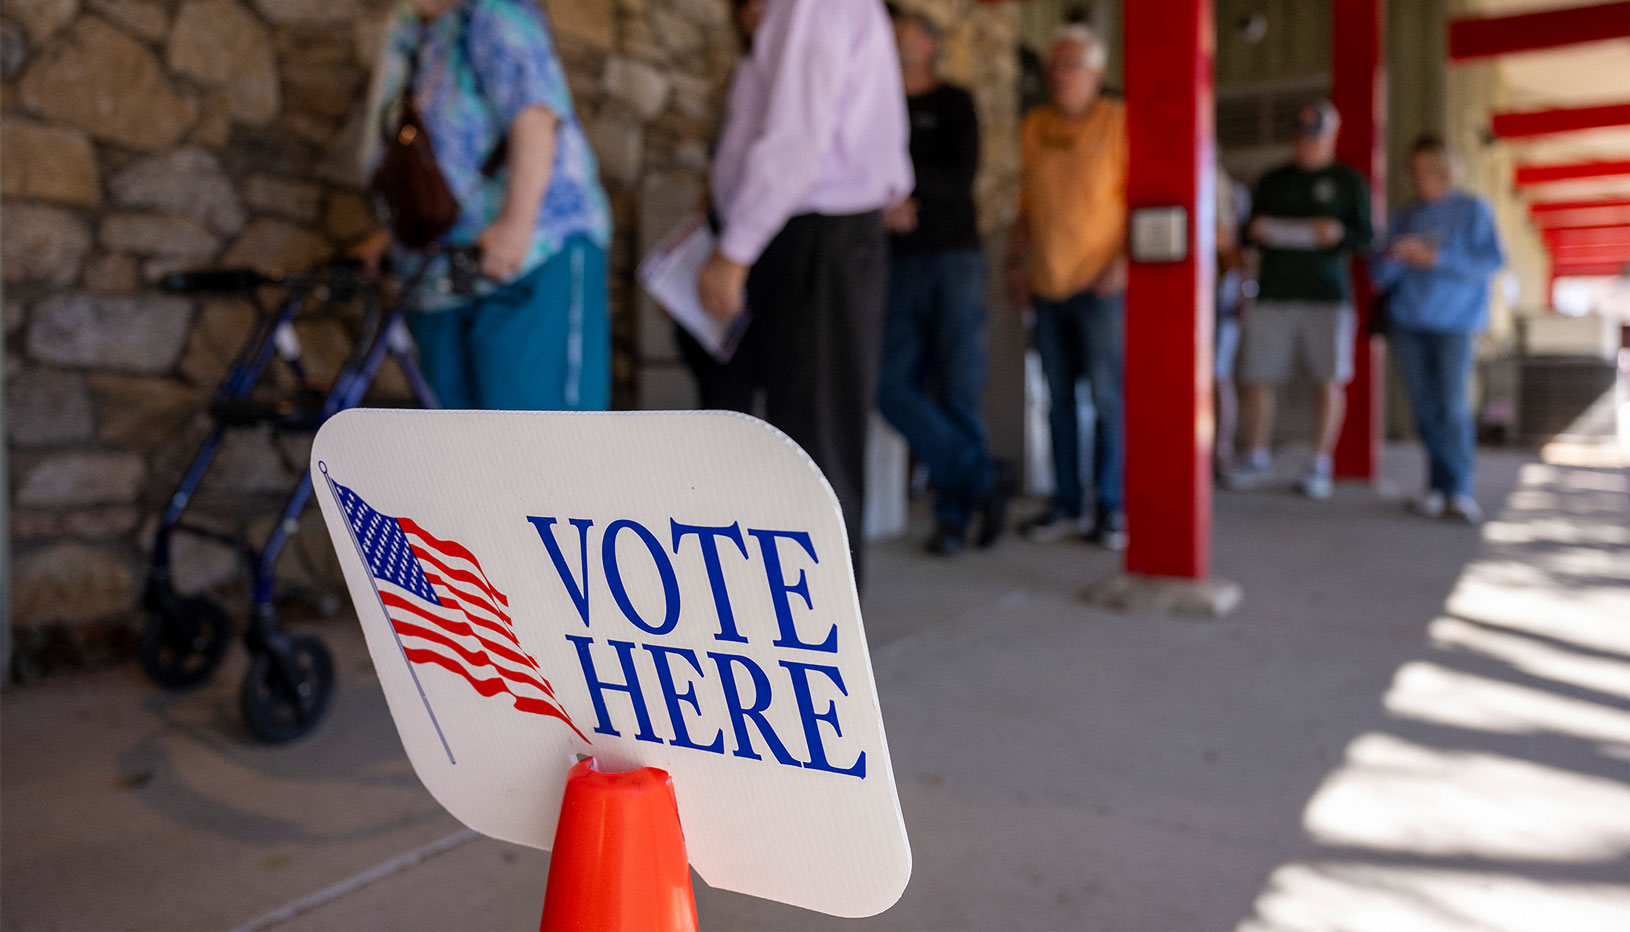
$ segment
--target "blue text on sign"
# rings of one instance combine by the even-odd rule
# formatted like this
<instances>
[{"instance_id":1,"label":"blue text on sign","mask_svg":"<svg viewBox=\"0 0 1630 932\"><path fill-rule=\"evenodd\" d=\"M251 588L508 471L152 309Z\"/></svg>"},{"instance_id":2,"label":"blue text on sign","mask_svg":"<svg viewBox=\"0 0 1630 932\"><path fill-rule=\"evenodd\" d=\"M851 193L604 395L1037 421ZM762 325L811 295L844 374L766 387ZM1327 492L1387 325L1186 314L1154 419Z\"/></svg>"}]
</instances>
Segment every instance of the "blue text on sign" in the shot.
<instances>
[{"instance_id":1,"label":"blue text on sign","mask_svg":"<svg viewBox=\"0 0 1630 932\"><path fill-rule=\"evenodd\" d=\"M779 764L865 778L865 751L847 766L834 765L829 756L827 730L837 739L843 737L836 698L850 695L837 666L791 659L779 660L775 681L786 684L802 725L805 754L796 755L766 717L777 693L770 674L754 658L728 650L705 651L705 659L691 648L607 638L599 644L587 635L567 635L577 654L597 717L596 733L618 737L607 702L607 693L623 693L632 705L636 740L712 753L762 761L761 749ZM751 562L755 548L776 623L775 648L821 654L837 654L838 634L835 623L817 638L799 630L795 613L815 612L807 570L820 562L809 532L748 529L744 535L739 523L723 526L685 524L670 518L667 544L637 520L619 519L605 526L597 553L605 587L623 618L644 636L662 637L672 633L681 621L682 603L674 559L698 553L707 578L717 630L712 639L723 646L746 644L726 582L725 559ZM590 568L592 519L528 517L586 630L594 616ZM660 611L640 612L630 597L624 579L623 552L648 561L661 585L663 601ZM721 727L711 736L693 736L691 719L704 713L696 686L711 678L717 683L714 694L727 711L730 738ZM673 736L666 743L656 732L641 666L654 671L657 690Z\"/></svg>"}]
</instances>

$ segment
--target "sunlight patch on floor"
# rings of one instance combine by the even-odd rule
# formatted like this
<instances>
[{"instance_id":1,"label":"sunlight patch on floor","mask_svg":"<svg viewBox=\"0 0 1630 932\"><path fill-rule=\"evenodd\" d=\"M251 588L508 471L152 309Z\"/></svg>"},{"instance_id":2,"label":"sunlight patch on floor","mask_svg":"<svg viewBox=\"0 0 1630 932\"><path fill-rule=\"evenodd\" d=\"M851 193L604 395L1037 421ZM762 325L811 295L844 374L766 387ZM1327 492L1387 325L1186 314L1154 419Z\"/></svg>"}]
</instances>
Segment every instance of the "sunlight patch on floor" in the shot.
<instances>
[{"instance_id":1,"label":"sunlight patch on floor","mask_svg":"<svg viewBox=\"0 0 1630 932\"><path fill-rule=\"evenodd\" d=\"M1575 587L1566 593L1524 587L1518 584L1505 591L1472 591L1465 585L1449 603L1448 614L1486 626L1550 639L1588 651L1630 659L1630 591L1623 587Z\"/></svg>"},{"instance_id":2,"label":"sunlight patch on floor","mask_svg":"<svg viewBox=\"0 0 1630 932\"><path fill-rule=\"evenodd\" d=\"M1428 623L1422 653L1400 666L1380 704L1398 728L1382 727L1356 738L1305 807L1305 832L1329 854L1289 863L1274 871L1240 932L1406 929L1630 929L1630 870L1620 884L1601 884L1603 867L1630 864L1630 520L1630 473L1603 470L1618 454L1556 446L1520 473L1519 485L1483 528L1483 553L1459 576L1440 616Z\"/></svg>"},{"instance_id":3,"label":"sunlight patch on floor","mask_svg":"<svg viewBox=\"0 0 1630 932\"><path fill-rule=\"evenodd\" d=\"M1539 882L1519 875L1340 862L1292 863L1275 870L1257 904L1257 915L1239 926L1239 932L1305 932L1309 930L1407 930L1414 932L1462 932L1466 930L1565 930L1576 932L1623 932L1630 912L1630 887Z\"/></svg>"},{"instance_id":4,"label":"sunlight patch on floor","mask_svg":"<svg viewBox=\"0 0 1630 932\"><path fill-rule=\"evenodd\" d=\"M1518 544L1539 541L1585 546L1630 544L1630 528L1610 525L1583 525L1570 518L1550 518L1520 523L1491 522L1486 529L1485 538L1491 542Z\"/></svg>"},{"instance_id":5,"label":"sunlight patch on floor","mask_svg":"<svg viewBox=\"0 0 1630 932\"><path fill-rule=\"evenodd\" d=\"M1630 657L1622 660L1591 652L1578 651L1542 640L1446 616L1435 621L1428 628L1429 639L1437 646L1470 652L1502 662L1527 675L1584 688L1610 696L1630 699Z\"/></svg>"},{"instance_id":6,"label":"sunlight patch on floor","mask_svg":"<svg viewBox=\"0 0 1630 932\"><path fill-rule=\"evenodd\" d=\"M1487 554L1464 570L1446 604L1447 614L1474 622L1550 639L1589 650L1630 658L1630 522L1626 521L1630 496L1630 477L1622 473L1531 464L1522 469L1520 486L1483 530Z\"/></svg>"},{"instance_id":7,"label":"sunlight patch on floor","mask_svg":"<svg viewBox=\"0 0 1630 932\"><path fill-rule=\"evenodd\" d=\"M1401 669L1383 703L1389 712L1399 717L1472 730L1510 734L1559 734L1605 744L1630 746L1630 712L1578 699L1464 672L1422 661L1411 663Z\"/></svg>"},{"instance_id":8,"label":"sunlight patch on floor","mask_svg":"<svg viewBox=\"0 0 1630 932\"><path fill-rule=\"evenodd\" d=\"M1428 747L1384 733L1363 735L1349 746L1346 763L1319 788L1306 810L1304 824L1312 838L1322 844L1371 848L1386 852L1419 855L1553 862L1594 862L1630 856L1630 784L1493 753Z\"/></svg>"},{"instance_id":9,"label":"sunlight patch on floor","mask_svg":"<svg viewBox=\"0 0 1630 932\"><path fill-rule=\"evenodd\" d=\"M1630 444L1621 441L1602 443L1555 441L1542 446L1541 458L1549 465L1615 469L1630 467ZM1630 409L1630 405L1624 405L1624 409ZM1630 433L1622 429L1620 433Z\"/></svg>"}]
</instances>

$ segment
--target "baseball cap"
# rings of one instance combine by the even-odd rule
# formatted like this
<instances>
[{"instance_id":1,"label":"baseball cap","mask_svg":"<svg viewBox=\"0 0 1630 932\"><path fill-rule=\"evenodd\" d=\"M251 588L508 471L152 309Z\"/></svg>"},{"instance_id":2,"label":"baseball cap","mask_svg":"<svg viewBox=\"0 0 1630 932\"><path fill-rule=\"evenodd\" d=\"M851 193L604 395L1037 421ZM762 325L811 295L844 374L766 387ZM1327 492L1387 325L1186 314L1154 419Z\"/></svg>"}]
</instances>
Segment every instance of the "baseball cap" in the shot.
<instances>
[{"instance_id":1,"label":"baseball cap","mask_svg":"<svg viewBox=\"0 0 1630 932\"><path fill-rule=\"evenodd\" d=\"M1341 121L1339 113L1329 101L1320 99L1309 104L1299 112L1297 121L1299 135L1305 138L1315 138L1340 128Z\"/></svg>"}]
</instances>

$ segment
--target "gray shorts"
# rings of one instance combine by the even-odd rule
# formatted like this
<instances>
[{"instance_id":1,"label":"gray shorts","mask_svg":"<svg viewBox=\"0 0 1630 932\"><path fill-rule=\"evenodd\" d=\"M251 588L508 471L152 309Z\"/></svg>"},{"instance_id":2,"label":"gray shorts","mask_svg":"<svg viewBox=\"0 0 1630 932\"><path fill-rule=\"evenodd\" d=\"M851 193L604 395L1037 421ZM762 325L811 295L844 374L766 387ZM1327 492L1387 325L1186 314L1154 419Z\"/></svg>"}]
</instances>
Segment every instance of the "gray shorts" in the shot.
<instances>
[{"instance_id":1,"label":"gray shorts","mask_svg":"<svg viewBox=\"0 0 1630 932\"><path fill-rule=\"evenodd\" d=\"M1214 363L1214 376L1217 380L1228 381L1233 379L1241 338L1241 325L1237 317L1229 316L1221 319L1216 323L1215 341L1216 357Z\"/></svg>"},{"instance_id":2,"label":"gray shorts","mask_svg":"<svg viewBox=\"0 0 1630 932\"><path fill-rule=\"evenodd\" d=\"M1337 302L1259 301L1245 312L1243 322L1243 344L1238 363L1240 381L1258 384L1282 384L1292 377L1298 357L1303 360L1313 381L1346 384L1352 380L1356 316L1351 305Z\"/></svg>"}]
</instances>

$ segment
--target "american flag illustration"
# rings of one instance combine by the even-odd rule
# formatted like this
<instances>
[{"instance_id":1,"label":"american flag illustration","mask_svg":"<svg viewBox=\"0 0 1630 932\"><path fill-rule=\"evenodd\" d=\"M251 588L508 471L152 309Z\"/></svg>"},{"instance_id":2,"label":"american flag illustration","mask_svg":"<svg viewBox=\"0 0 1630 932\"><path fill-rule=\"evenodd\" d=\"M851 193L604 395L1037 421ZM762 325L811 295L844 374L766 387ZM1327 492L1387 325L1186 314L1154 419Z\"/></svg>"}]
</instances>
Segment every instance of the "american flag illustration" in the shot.
<instances>
[{"instance_id":1,"label":"american flag illustration","mask_svg":"<svg viewBox=\"0 0 1630 932\"><path fill-rule=\"evenodd\" d=\"M517 711L558 718L587 742L556 699L553 688L534 658L521 646L508 613L509 598L491 583L474 554L457 542L437 538L409 518L385 516L369 506L353 490L330 479L331 488L351 528L359 552L373 576L374 587L406 659L413 664L438 667L458 675L483 697L508 696Z\"/></svg>"}]
</instances>

